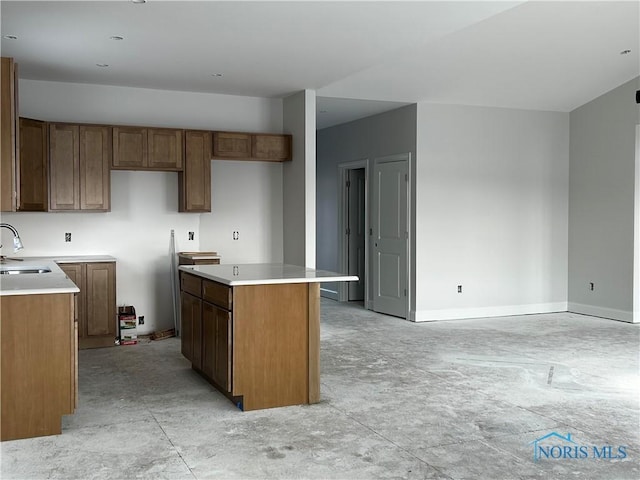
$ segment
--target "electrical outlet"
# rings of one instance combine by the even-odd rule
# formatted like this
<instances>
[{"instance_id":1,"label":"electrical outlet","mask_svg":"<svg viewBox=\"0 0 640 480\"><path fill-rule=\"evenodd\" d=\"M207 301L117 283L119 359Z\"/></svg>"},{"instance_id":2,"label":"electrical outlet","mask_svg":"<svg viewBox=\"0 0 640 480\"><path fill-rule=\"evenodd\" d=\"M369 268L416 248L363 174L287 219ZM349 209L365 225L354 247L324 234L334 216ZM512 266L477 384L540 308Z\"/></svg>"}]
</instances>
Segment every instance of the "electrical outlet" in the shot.
<instances>
[{"instance_id":1,"label":"electrical outlet","mask_svg":"<svg viewBox=\"0 0 640 480\"><path fill-rule=\"evenodd\" d=\"M192 231L188 232L188 239L189 241L193 241L195 236L194 232L190 232Z\"/></svg>"},{"instance_id":2,"label":"electrical outlet","mask_svg":"<svg viewBox=\"0 0 640 480\"><path fill-rule=\"evenodd\" d=\"M239 233L238 231L234 231L232 236L233 240L238 240L239 238Z\"/></svg>"},{"instance_id":3,"label":"electrical outlet","mask_svg":"<svg viewBox=\"0 0 640 480\"><path fill-rule=\"evenodd\" d=\"M66 234L65 232L65 242L71 242L71 233L67 232Z\"/></svg>"},{"instance_id":4,"label":"electrical outlet","mask_svg":"<svg viewBox=\"0 0 640 480\"><path fill-rule=\"evenodd\" d=\"M139 316L138 319L138 324L140 325L144 325L144 316Z\"/></svg>"},{"instance_id":5,"label":"electrical outlet","mask_svg":"<svg viewBox=\"0 0 640 480\"><path fill-rule=\"evenodd\" d=\"M594 283L592 282L590 282L589 287L591 291L594 291Z\"/></svg>"},{"instance_id":6,"label":"electrical outlet","mask_svg":"<svg viewBox=\"0 0 640 480\"><path fill-rule=\"evenodd\" d=\"M458 285L457 287L457 291L458 293L462 293L462 285Z\"/></svg>"}]
</instances>

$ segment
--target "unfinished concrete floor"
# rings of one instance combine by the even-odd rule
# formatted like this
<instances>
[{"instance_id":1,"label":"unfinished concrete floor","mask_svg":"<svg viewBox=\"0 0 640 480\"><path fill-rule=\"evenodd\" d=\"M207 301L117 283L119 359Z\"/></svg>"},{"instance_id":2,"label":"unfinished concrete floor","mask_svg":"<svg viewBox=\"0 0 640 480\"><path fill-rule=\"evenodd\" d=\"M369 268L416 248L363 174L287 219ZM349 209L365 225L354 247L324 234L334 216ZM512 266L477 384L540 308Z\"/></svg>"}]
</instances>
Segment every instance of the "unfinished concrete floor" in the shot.
<instances>
[{"instance_id":1,"label":"unfinished concrete floor","mask_svg":"<svg viewBox=\"0 0 640 480\"><path fill-rule=\"evenodd\" d=\"M151 479L318 478L326 479L407 478L497 479L560 478L640 479L639 398L639 326L568 313L416 324L366 311L359 307L323 300L321 305L322 329L322 402L317 404L242 413L198 376L180 354L178 338L134 346L81 351L80 360L78 413L63 420L63 435L1 443L1 478L31 479L147 478ZM552 432L571 436L572 446L588 446L588 458L543 458L534 462L534 441ZM625 447L626 459L592 458L593 446L602 454L606 446ZM558 441L556 455L566 443L553 436L540 443Z\"/></svg>"}]
</instances>

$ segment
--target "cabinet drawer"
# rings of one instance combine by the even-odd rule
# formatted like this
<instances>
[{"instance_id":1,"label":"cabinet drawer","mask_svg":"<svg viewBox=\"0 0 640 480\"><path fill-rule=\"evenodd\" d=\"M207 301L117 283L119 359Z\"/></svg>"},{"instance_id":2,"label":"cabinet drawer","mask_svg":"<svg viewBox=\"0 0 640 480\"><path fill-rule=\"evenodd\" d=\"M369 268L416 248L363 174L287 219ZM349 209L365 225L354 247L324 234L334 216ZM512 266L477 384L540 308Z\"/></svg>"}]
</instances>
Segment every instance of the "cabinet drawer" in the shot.
<instances>
[{"instance_id":1,"label":"cabinet drawer","mask_svg":"<svg viewBox=\"0 0 640 480\"><path fill-rule=\"evenodd\" d=\"M232 309L232 291L231 287L215 282L207 280L202 281L202 298L205 300L225 309L230 310Z\"/></svg>"},{"instance_id":2,"label":"cabinet drawer","mask_svg":"<svg viewBox=\"0 0 640 480\"><path fill-rule=\"evenodd\" d=\"M199 298L202 296L202 280L196 276L184 273L181 273L181 290L191 294Z\"/></svg>"}]
</instances>

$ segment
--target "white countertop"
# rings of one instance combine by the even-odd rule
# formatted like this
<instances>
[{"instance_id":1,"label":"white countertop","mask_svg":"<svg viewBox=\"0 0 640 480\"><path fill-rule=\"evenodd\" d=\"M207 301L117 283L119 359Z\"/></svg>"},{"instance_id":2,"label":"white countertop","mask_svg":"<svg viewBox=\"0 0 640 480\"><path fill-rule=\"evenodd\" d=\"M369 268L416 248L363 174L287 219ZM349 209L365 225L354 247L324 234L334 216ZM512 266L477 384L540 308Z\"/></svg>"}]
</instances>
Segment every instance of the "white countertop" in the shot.
<instances>
[{"instance_id":1,"label":"white countertop","mask_svg":"<svg viewBox=\"0 0 640 480\"><path fill-rule=\"evenodd\" d=\"M339 281L357 281L358 277L334 272L312 269L293 265L269 263L271 264L235 264L212 265L183 265L178 268L186 272L230 286L269 284L302 283L332 282Z\"/></svg>"},{"instance_id":2,"label":"white countertop","mask_svg":"<svg viewBox=\"0 0 640 480\"><path fill-rule=\"evenodd\" d=\"M45 294L74 293L79 292L78 288L66 275L58 265L58 263L71 263L90 262L94 263L113 262L115 258L104 255L81 255L77 256L29 257L8 257L0 266L0 270L13 267L20 268L47 268L51 272L43 273L17 274L8 275L0 274L0 296L13 295L24 295ZM16 261L15 258L22 258Z\"/></svg>"}]
</instances>

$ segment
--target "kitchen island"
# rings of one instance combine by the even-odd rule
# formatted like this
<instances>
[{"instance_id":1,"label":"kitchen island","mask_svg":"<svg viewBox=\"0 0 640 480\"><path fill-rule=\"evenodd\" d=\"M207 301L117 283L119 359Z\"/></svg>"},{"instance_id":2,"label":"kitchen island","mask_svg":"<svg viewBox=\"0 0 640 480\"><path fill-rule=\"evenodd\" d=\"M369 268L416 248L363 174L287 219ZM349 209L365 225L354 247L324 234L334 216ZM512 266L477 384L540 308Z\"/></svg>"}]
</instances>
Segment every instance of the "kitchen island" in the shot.
<instances>
[{"instance_id":1,"label":"kitchen island","mask_svg":"<svg viewBox=\"0 0 640 480\"><path fill-rule=\"evenodd\" d=\"M317 403L320 399L320 355L319 282L356 281L359 277L283 264L226 264L222 265L180 266L181 304L181 338L183 355L192 362L192 367L242 410L252 410L292 405Z\"/></svg>"}]
</instances>

